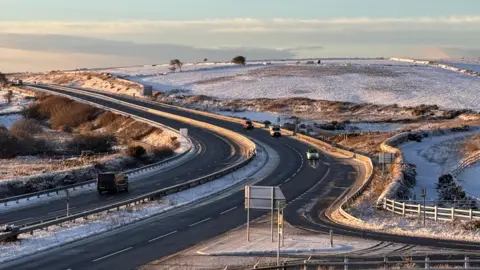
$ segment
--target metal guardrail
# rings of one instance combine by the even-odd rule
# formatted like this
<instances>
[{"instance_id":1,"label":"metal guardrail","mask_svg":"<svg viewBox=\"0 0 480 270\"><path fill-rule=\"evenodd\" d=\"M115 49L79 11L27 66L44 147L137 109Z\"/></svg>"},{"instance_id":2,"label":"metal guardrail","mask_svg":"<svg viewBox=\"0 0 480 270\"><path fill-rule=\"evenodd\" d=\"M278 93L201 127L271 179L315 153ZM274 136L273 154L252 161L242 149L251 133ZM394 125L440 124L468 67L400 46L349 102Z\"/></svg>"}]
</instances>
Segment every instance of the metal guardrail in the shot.
<instances>
[{"instance_id":1,"label":"metal guardrail","mask_svg":"<svg viewBox=\"0 0 480 270\"><path fill-rule=\"evenodd\" d=\"M180 192L214 180L226 175L248 164L256 155L256 145L245 137L234 132L219 127L231 136L235 136L237 139L250 146L249 149L245 149L246 159L218 172L183 183L138 196L134 198L129 199L97 208L84 211L67 216L61 216L45 222L40 221L38 224L31 225L20 228L18 231L5 233L0 233L0 241L25 233L32 233L36 230L47 228L50 226L72 221L78 218L86 217L95 214L102 212L107 212L113 209L119 210L122 207L126 207L132 204L154 200L159 197ZM194 120L190 121L202 124L214 127L216 126L209 124ZM58 94L71 98L70 96L63 94ZM83 100L81 101L83 102L90 103Z\"/></svg>"},{"instance_id":2,"label":"metal guardrail","mask_svg":"<svg viewBox=\"0 0 480 270\"><path fill-rule=\"evenodd\" d=\"M47 195L48 197L52 194L59 194L59 192L67 189L71 189L75 190L77 188L82 188L86 186L89 186L96 183L95 179L79 183L57 188L50 189L43 191L36 192L32 193L0 199L0 204L4 204L4 206L8 206L8 203L11 202L18 204L20 199L25 199L29 200L36 197L38 198L42 195ZM124 171L125 174L129 175L133 175L153 170L160 166L167 164L176 160L182 157L191 151L190 147L188 150L180 154L165 160L139 168Z\"/></svg>"},{"instance_id":3,"label":"metal guardrail","mask_svg":"<svg viewBox=\"0 0 480 270\"><path fill-rule=\"evenodd\" d=\"M367 169L365 180L357 191L352 195L344 200L338 208L341 215L350 220L361 221L348 213L343 209L346 204L351 203L363 193L373 179L373 164L371 159L367 156L350 151L339 148L318 139L300 134L296 134L296 139L321 148L328 152L335 152L346 156L350 156L364 163ZM96 92L100 95L105 94L109 94L117 96L121 96L130 98L154 105L158 105L201 115L231 122L242 124L245 120L229 116L220 115L204 111L181 107L173 105L160 103L141 98L100 91L93 89L88 89L88 91ZM253 121L255 128L264 128L264 123ZM282 134L293 136L293 131L281 129ZM80 90L79 88L74 88Z\"/></svg>"},{"instance_id":4,"label":"metal guardrail","mask_svg":"<svg viewBox=\"0 0 480 270\"><path fill-rule=\"evenodd\" d=\"M138 196L134 198L111 204L101 207L84 211L67 216L55 217L56 219L45 222L41 222L37 224L20 228L17 232L0 233L0 240L8 239L17 235L34 232L36 230L50 227L50 226L72 221L95 214L112 210L118 210L122 207L126 207L135 203L152 201L158 198L183 191L217 179L237 170L248 164L253 159L256 154L253 151L246 159L241 161L236 164L218 172L183 183Z\"/></svg>"},{"instance_id":5,"label":"metal guardrail","mask_svg":"<svg viewBox=\"0 0 480 270\"><path fill-rule=\"evenodd\" d=\"M14 202L18 204L19 200L27 198L27 199L36 197L38 198L42 195L46 195L48 196L53 193L57 194L61 191L68 189L74 189L80 187L88 186L96 182L96 180L91 180L63 187L55 188L42 191L4 198L0 200L0 204L7 206L8 202ZM192 141L189 137L186 137L190 144L190 147L184 152L176 156L163 161L138 168L129 170L123 173L130 174L137 174L156 169L157 167L162 166L166 164L176 160L183 156L192 150L192 145L194 145ZM94 103L82 100L66 95L55 93L56 94L64 96L84 103L88 103L93 106L100 107L105 110L114 111L115 113L128 116L136 120L148 123L148 124L162 127L169 130L173 133L179 135L179 131L177 131L171 128L141 117L129 115L129 114Z\"/></svg>"},{"instance_id":6,"label":"metal guardrail","mask_svg":"<svg viewBox=\"0 0 480 270\"><path fill-rule=\"evenodd\" d=\"M342 260L333 261L311 260L305 260L302 262L283 262L279 265L271 266L264 266L260 267L257 265L249 269L268 270L272 270L276 269L280 270L301 269L312 269L333 267L334 268L343 266L343 269L348 270L350 266L355 269L362 269L362 266L371 266L366 269L389 269L394 266L406 265L400 269L422 269L438 268L437 265L450 266L454 267L441 267L444 269L478 269L478 267L472 267L472 263L477 265L480 263L480 259L471 259L466 255L463 260L459 259L453 260L430 260L429 256L422 260L389 260L387 256L382 260L354 260L347 257Z\"/></svg>"}]
</instances>

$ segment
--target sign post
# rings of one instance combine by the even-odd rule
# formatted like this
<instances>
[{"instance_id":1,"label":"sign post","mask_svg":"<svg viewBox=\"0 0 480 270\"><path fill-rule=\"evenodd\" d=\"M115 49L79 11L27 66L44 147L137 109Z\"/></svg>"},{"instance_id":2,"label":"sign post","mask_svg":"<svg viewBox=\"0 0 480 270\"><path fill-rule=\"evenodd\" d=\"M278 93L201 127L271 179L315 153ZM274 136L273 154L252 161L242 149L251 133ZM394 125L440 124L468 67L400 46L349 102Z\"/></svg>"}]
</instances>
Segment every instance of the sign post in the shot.
<instances>
[{"instance_id":1,"label":"sign post","mask_svg":"<svg viewBox=\"0 0 480 270\"><path fill-rule=\"evenodd\" d=\"M69 216L69 196L70 198L69 194L69 190L67 189L65 189L66 195L66 215Z\"/></svg>"},{"instance_id":2,"label":"sign post","mask_svg":"<svg viewBox=\"0 0 480 270\"><path fill-rule=\"evenodd\" d=\"M251 240L249 236L250 228L249 222L250 220L250 209L256 209L271 210L271 241L274 242L274 227L274 211L280 206L285 206L285 198L279 186L245 186L245 207L247 211L247 241ZM283 211L282 213L282 220L283 218Z\"/></svg>"},{"instance_id":3,"label":"sign post","mask_svg":"<svg viewBox=\"0 0 480 270\"><path fill-rule=\"evenodd\" d=\"M394 154L392 153L387 152L383 152L378 154L379 163L382 165L382 174L384 174L386 164L390 164L394 163Z\"/></svg>"},{"instance_id":4,"label":"sign post","mask_svg":"<svg viewBox=\"0 0 480 270\"><path fill-rule=\"evenodd\" d=\"M329 231L330 239L330 245L332 249L333 247L333 230L331 230Z\"/></svg>"},{"instance_id":5,"label":"sign post","mask_svg":"<svg viewBox=\"0 0 480 270\"><path fill-rule=\"evenodd\" d=\"M426 188L422 188L421 191L421 195L423 198L423 225L425 228L426 216Z\"/></svg>"}]
</instances>

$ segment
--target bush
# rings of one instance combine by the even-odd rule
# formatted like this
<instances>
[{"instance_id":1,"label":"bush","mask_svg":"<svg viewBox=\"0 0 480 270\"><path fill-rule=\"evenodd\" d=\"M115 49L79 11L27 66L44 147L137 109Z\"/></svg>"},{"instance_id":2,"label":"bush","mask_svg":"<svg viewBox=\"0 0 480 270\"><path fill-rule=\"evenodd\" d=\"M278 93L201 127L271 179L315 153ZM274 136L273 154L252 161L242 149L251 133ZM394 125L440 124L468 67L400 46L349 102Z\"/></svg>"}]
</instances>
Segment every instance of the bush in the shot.
<instances>
[{"instance_id":1,"label":"bush","mask_svg":"<svg viewBox=\"0 0 480 270\"><path fill-rule=\"evenodd\" d=\"M45 120L48 118L40 112L40 106L39 104L35 102L26 107L22 110L21 115L26 119L35 119L41 121Z\"/></svg>"},{"instance_id":2,"label":"bush","mask_svg":"<svg viewBox=\"0 0 480 270\"><path fill-rule=\"evenodd\" d=\"M8 91L4 96L4 97L8 104L10 104L12 100L13 94L14 93L10 90L8 90Z\"/></svg>"},{"instance_id":3,"label":"bush","mask_svg":"<svg viewBox=\"0 0 480 270\"><path fill-rule=\"evenodd\" d=\"M171 148L165 147L159 147L151 150L151 152L154 156L155 157L161 159L167 158L173 156L174 152Z\"/></svg>"},{"instance_id":4,"label":"bush","mask_svg":"<svg viewBox=\"0 0 480 270\"><path fill-rule=\"evenodd\" d=\"M146 123L138 121L133 121L135 122L130 123L126 128L121 131L119 135L126 138L134 140L138 140L150 134L155 130L157 130L161 134L162 130L156 128Z\"/></svg>"},{"instance_id":5,"label":"bush","mask_svg":"<svg viewBox=\"0 0 480 270\"><path fill-rule=\"evenodd\" d=\"M144 147L137 145L129 145L126 151L127 155L128 155L135 158L139 158L143 157L146 153L146 151Z\"/></svg>"},{"instance_id":6,"label":"bush","mask_svg":"<svg viewBox=\"0 0 480 270\"><path fill-rule=\"evenodd\" d=\"M83 123L94 120L100 110L92 106L86 104L75 102L67 98L60 97L56 96L40 96L38 101L39 106L38 110L43 117L49 118L52 128L58 129L62 126L66 125L72 127L72 128L77 127Z\"/></svg>"},{"instance_id":7,"label":"bush","mask_svg":"<svg viewBox=\"0 0 480 270\"><path fill-rule=\"evenodd\" d=\"M20 152L20 146L19 139L14 136L7 131L1 131L0 129L0 158L13 158L17 156Z\"/></svg>"},{"instance_id":8,"label":"bush","mask_svg":"<svg viewBox=\"0 0 480 270\"><path fill-rule=\"evenodd\" d=\"M91 151L99 153L106 152L110 151L112 146L116 143L116 139L114 136L104 135L95 135L82 134L78 135L75 135L73 139L69 143L67 147L76 153L80 153L83 151Z\"/></svg>"},{"instance_id":9,"label":"bush","mask_svg":"<svg viewBox=\"0 0 480 270\"><path fill-rule=\"evenodd\" d=\"M28 137L35 134L41 133L43 130L41 126L36 119L21 119L16 121L15 121L10 129L11 134L18 137Z\"/></svg>"},{"instance_id":10,"label":"bush","mask_svg":"<svg viewBox=\"0 0 480 270\"><path fill-rule=\"evenodd\" d=\"M472 231L476 231L480 230L480 220L474 220L469 222L468 222L463 225L463 228L466 230Z\"/></svg>"},{"instance_id":11,"label":"bush","mask_svg":"<svg viewBox=\"0 0 480 270\"><path fill-rule=\"evenodd\" d=\"M245 65L246 63L246 58L243 56L237 56L233 58L232 61L233 63L241 65Z\"/></svg>"}]
</instances>

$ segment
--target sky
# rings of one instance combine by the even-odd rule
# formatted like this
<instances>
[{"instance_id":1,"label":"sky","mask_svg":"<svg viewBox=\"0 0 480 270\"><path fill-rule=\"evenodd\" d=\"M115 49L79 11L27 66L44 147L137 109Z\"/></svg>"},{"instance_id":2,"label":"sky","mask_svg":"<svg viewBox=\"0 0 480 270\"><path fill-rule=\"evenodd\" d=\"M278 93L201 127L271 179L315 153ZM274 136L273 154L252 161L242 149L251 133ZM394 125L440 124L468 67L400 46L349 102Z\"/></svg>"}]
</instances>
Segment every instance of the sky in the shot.
<instances>
[{"instance_id":1,"label":"sky","mask_svg":"<svg viewBox=\"0 0 480 270\"><path fill-rule=\"evenodd\" d=\"M480 0L474 0L318 0L134 0L88 0L76 1L54 0L0 0L0 70L15 69L75 68L79 66L133 64L142 64L154 61L159 63L168 61L171 57L192 61L208 58L214 60L226 60L242 52L248 59L271 58L340 57L385 57L396 56L422 58L480 57ZM44 58L53 59L51 64L45 63Z\"/></svg>"}]
</instances>

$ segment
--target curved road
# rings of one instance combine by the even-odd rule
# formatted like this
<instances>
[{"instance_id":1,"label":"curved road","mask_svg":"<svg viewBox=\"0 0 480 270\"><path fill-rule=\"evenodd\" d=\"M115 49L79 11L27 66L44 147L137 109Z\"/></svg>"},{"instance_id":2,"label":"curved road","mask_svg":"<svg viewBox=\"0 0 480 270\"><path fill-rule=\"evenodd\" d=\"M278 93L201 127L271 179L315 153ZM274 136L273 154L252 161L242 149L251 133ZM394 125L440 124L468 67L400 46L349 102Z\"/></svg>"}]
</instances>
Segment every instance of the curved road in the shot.
<instances>
[{"instance_id":1,"label":"curved road","mask_svg":"<svg viewBox=\"0 0 480 270\"><path fill-rule=\"evenodd\" d=\"M214 172L220 170L233 164L242 158L242 149L234 142L210 131L180 123L148 113L143 113L142 117L167 125L174 128L188 128L193 141L199 145L199 152L197 156L183 164L156 174L149 174L145 176L133 177L136 181L132 181L129 192L112 195L100 195L96 192L88 192L79 196L72 196L70 199L70 212L74 213L101 206L107 203L112 203L170 186L194 179ZM59 216L66 214L66 205L65 198L59 198L43 204L34 204L24 207L1 212L0 219L0 224L15 224L17 225L26 224ZM117 104L116 109L124 111L128 111L128 107Z\"/></svg>"}]
</instances>

